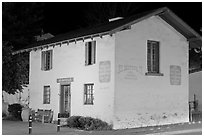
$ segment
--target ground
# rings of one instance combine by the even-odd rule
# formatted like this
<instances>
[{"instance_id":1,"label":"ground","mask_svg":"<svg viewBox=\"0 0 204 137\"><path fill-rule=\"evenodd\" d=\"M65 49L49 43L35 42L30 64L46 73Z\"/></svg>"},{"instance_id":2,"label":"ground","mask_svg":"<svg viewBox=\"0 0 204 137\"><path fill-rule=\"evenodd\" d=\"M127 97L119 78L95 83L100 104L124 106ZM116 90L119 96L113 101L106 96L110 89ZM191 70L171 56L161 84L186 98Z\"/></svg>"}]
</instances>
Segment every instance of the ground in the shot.
<instances>
[{"instance_id":1,"label":"ground","mask_svg":"<svg viewBox=\"0 0 204 137\"><path fill-rule=\"evenodd\" d=\"M32 134L37 135L86 135L131 135L158 134L163 134L161 135L170 134L175 134L179 135L180 134L184 135L188 134L193 135L201 135L202 133L202 123L198 122L194 123L184 123L172 125L159 126L155 127L138 128L128 129L115 130L107 131L86 131L68 128L66 127L62 127L60 128L60 132L57 132L57 125L55 124L45 124L33 122L32 125ZM24 135L28 134L28 122L16 121L12 121L2 120L2 134L5 135Z\"/></svg>"}]
</instances>

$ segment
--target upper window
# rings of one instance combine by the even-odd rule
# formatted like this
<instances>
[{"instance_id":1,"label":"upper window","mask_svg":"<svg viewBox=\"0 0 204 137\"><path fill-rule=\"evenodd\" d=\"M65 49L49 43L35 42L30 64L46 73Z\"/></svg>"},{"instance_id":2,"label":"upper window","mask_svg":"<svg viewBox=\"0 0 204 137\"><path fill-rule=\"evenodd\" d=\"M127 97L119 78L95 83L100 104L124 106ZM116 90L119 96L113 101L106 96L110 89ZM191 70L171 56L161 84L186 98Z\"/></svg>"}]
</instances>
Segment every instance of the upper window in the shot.
<instances>
[{"instance_id":1,"label":"upper window","mask_svg":"<svg viewBox=\"0 0 204 137\"><path fill-rule=\"evenodd\" d=\"M50 104L50 86L44 86L43 100L43 104Z\"/></svg>"},{"instance_id":2,"label":"upper window","mask_svg":"<svg viewBox=\"0 0 204 137\"><path fill-rule=\"evenodd\" d=\"M88 105L93 105L93 98L94 100L93 94L94 88L94 84L85 84L84 87L84 104L86 105L90 104Z\"/></svg>"},{"instance_id":3,"label":"upper window","mask_svg":"<svg viewBox=\"0 0 204 137\"><path fill-rule=\"evenodd\" d=\"M148 40L147 43L147 67L148 73L145 74L159 74L160 72L159 67L160 69L159 63L160 65L159 60L160 62L160 58L159 54L160 56L159 47L159 42L157 41L152 41Z\"/></svg>"},{"instance_id":4,"label":"upper window","mask_svg":"<svg viewBox=\"0 0 204 137\"><path fill-rule=\"evenodd\" d=\"M47 71L48 70L52 69L52 57L53 51L51 50L47 50L49 51L42 51L41 64L41 70Z\"/></svg>"},{"instance_id":5,"label":"upper window","mask_svg":"<svg viewBox=\"0 0 204 137\"><path fill-rule=\"evenodd\" d=\"M95 57L96 59L96 41L89 41L91 42L86 42L85 47L85 65L90 65L95 64L96 61Z\"/></svg>"}]
</instances>

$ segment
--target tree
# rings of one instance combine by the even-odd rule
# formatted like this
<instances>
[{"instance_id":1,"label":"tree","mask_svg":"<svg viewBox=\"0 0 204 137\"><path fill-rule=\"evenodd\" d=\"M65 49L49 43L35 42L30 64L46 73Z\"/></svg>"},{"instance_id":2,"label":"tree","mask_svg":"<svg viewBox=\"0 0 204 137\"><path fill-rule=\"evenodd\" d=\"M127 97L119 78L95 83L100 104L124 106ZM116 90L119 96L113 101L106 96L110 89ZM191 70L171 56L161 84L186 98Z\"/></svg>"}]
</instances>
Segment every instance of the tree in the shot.
<instances>
[{"instance_id":1,"label":"tree","mask_svg":"<svg viewBox=\"0 0 204 137\"><path fill-rule=\"evenodd\" d=\"M21 3L3 2L2 5L2 60L2 89L8 93L11 94L15 94L15 93L20 91L21 92L23 88L27 83L28 85L29 65L29 55L28 53L24 53L13 55L12 54L14 51L22 48L29 44L34 40L34 36L40 33L42 28L43 20L42 12L43 3Z\"/></svg>"},{"instance_id":2,"label":"tree","mask_svg":"<svg viewBox=\"0 0 204 137\"><path fill-rule=\"evenodd\" d=\"M85 16L85 23L90 26L94 25L95 24L100 24L106 22L108 22L108 19L116 17L126 17L135 14L139 9L142 4L137 3L125 2L97 2L95 3L90 3L87 8L87 9L84 14Z\"/></svg>"},{"instance_id":3,"label":"tree","mask_svg":"<svg viewBox=\"0 0 204 137\"><path fill-rule=\"evenodd\" d=\"M13 47L10 42L6 41L7 42L3 41L2 48L2 89L8 93L10 94L14 94L18 92L19 91L21 92L24 86L25 87L28 83L29 68L28 57L28 53L27 53L12 55L13 49Z\"/></svg>"},{"instance_id":4,"label":"tree","mask_svg":"<svg viewBox=\"0 0 204 137\"><path fill-rule=\"evenodd\" d=\"M27 2L3 2L2 5L2 33L3 33L2 37L3 41L8 41L12 43L15 51L16 50L26 46L32 42L34 41L34 36L40 34L42 29L44 15L43 17L43 9L44 3Z\"/></svg>"}]
</instances>

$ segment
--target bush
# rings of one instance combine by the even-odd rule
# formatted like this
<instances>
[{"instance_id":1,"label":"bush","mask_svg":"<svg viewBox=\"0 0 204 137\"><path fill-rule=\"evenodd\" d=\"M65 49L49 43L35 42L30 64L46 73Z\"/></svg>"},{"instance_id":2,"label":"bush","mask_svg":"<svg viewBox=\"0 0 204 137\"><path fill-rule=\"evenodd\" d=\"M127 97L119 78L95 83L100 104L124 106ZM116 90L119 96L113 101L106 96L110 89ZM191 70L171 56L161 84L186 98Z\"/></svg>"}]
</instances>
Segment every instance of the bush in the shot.
<instances>
[{"instance_id":1,"label":"bush","mask_svg":"<svg viewBox=\"0 0 204 137\"><path fill-rule=\"evenodd\" d=\"M19 118L14 117L10 115L8 116L7 116L3 119L6 120L15 121L19 121Z\"/></svg>"},{"instance_id":2,"label":"bush","mask_svg":"<svg viewBox=\"0 0 204 137\"><path fill-rule=\"evenodd\" d=\"M12 120L22 120L21 115L22 110L22 106L19 104L11 104L13 105L9 105L8 110L10 117L13 117L8 119Z\"/></svg>"},{"instance_id":3,"label":"bush","mask_svg":"<svg viewBox=\"0 0 204 137\"><path fill-rule=\"evenodd\" d=\"M97 119L89 117L76 116L72 116L68 118L67 121L67 125L65 125L71 128L77 128L83 130L111 130L112 128L112 126L105 122L99 119Z\"/></svg>"},{"instance_id":4,"label":"bush","mask_svg":"<svg viewBox=\"0 0 204 137\"><path fill-rule=\"evenodd\" d=\"M8 115L4 112L2 112L2 118L6 117Z\"/></svg>"},{"instance_id":5,"label":"bush","mask_svg":"<svg viewBox=\"0 0 204 137\"><path fill-rule=\"evenodd\" d=\"M67 125L65 125L71 128L79 128L80 130L81 126L81 122L80 124L79 119L82 117L80 116L72 116L68 118L67 121Z\"/></svg>"}]
</instances>

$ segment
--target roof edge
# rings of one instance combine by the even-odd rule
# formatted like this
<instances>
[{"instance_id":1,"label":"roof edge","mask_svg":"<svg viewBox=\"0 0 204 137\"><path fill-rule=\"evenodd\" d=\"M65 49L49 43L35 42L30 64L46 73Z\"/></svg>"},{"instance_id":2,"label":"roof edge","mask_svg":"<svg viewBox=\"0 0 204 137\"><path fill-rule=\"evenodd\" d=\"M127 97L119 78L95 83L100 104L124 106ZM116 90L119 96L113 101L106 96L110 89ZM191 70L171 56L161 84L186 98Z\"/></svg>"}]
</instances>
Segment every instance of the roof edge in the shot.
<instances>
[{"instance_id":1,"label":"roof edge","mask_svg":"<svg viewBox=\"0 0 204 137\"><path fill-rule=\"evenodd\" d=\"M46 44L44 44L34 47L22 49L17 51L13 52L13 54L17 54L23 52L27 52L34 49L35 50L39 49L39 48L43 49L41 48L52 46L54 44L62 43L66 41L68 41L68 44L71 41L75 41L75 42L80 39L84 40L87 37L94 37L106 35L110 34L111 36L114 32L115 33L124 29L124 27L130 26L136 23L146 19L150 17L164 14L168 13L170 15L178 22L191 32L192 34L196 36L196 37L192 39L195 40L202 41L202 37L192 28L180 18L173 12L167 7L164 7L154 10L148 14L139 18L124 24L120 26L105 32L103 32L92 34L82 36L70 39L67 39L50 43Z\"/></svg>"},{"instance_id":2,"label":"roof edge","mask_svg":"<svg viewBox=\"0 0 204 137\"><path fill-rule=\"evenodd\" d=\"M202 36L198 33L184 21L176 15L173 11L168 8L167 7L167 11L173 18L174 16L174 19L178 21L180 23L186 28L190 31L192 32L190 33L192 33L198 38L202 40Z\"/></svg>"}]
</instances>

